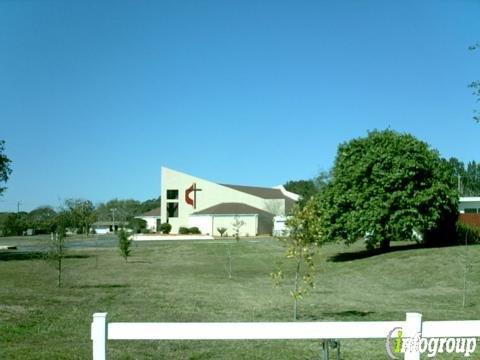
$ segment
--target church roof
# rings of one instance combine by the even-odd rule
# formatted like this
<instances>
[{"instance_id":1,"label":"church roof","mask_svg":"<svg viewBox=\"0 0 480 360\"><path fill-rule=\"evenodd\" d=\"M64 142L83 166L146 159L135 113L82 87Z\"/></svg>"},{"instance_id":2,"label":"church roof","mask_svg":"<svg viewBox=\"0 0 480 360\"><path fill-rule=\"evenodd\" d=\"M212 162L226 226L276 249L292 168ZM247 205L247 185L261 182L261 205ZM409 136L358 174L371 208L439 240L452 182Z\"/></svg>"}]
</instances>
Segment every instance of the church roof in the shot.
<instances>
[{"instance_id":1,"label":"church roof","mask_svg":"<svg viewBox=\"0 0 480 360\"><path fill-rule=\"evenodd\" d=\"M220 203L220 204L201 210L192 214L193 215L238 215L257 214L262 215L273 216L273 214L261 209L242 203Z\"/></svg>"},{"instance_id":2,"label":"church roof","mask_svg":"<svg viewBox=\"0 0 480 360\"><path fill-rule=\"evenodd\" d=\"M287 198L280 189L262 187L248 186L237 185L225 184L219 184L221 185L239 191L252 195L265 199L283 199Z\"/></svg>"},{"instance_id":3,"label":"church roof","mask_svg":"<svg viewBox=\"0 0 480 360\"><path fill-rule=\"evenodd\" d=\"M294 200L284 194L280 189L276 188L257 187L253 186L248 186L225 184L219 184L221 185L239 191L252 195L265 199L271 200L276 199L285 199L285 211L288 215L291 211L295 202Z\"/></svg>"},{"instance_id":4,"label":"church roof","mask_svg":"<svg viewBox=\"0 0 480 360\"><path fill-rule=\"evenodd\" d=\"M148 211L140 215L136 216L137 217L160 217L160 209L162 208L158 207Z\"/></svg>"}]
</instances>

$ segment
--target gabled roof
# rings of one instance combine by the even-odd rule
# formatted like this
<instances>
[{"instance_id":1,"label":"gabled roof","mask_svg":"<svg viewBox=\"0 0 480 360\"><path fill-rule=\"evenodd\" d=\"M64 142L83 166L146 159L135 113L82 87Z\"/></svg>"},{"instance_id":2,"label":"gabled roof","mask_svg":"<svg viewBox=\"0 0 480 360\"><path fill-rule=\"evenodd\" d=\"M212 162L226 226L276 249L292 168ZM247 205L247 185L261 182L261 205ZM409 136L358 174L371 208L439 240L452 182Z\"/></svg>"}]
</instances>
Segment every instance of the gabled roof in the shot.
<instances>
[{"instance_id":1,"label":"gabled roof","mask_svg":"<svg viewBox=\"0 0 480 360\"><path fill-rule=\"evenodd\" d=\"M265 199L283 199L287 198L280 189L262 187L246 186L239 185L223 184L219 184L221 185L239 191L252 195Z\"/></svg>"},{"instance_id":2,"label":"gabled roof","mask_svg":"<svg viewBox=\"0 0 480 360\"><path fill-rule=\"evenodd\" d=\"M136 216L137 217L160 217L160 213L161 209L160 207L156 208L155 208L140 215Z\"/></svg>"},{"instance_id":3,"label":"gabled roof","mask_svg":"<svg viewBox=\"0 0 480 360\"><path fill-rule=\"evenodd\" d=\"M220 203L220 204L201 210L190 215L241 215L256 214L261 215L274 216L274 215L264 210L242 203Z\"/></svg>"},{"instance_id":4,"label":"gabled roof","mask_svg":"<svg viewBox=\"0 0 480 360\"><path fill-rule=\"evenodd\" d=\"M282 192L280 188L271 188L248 186L237 185L225 184L220 184L220 185L228 187L235 190L239 191L262 198L268 200L281 199L285 199L285 213L288 214L292 209L296 201L291 198L287 196Z\"/></svg>"}]
</instances>

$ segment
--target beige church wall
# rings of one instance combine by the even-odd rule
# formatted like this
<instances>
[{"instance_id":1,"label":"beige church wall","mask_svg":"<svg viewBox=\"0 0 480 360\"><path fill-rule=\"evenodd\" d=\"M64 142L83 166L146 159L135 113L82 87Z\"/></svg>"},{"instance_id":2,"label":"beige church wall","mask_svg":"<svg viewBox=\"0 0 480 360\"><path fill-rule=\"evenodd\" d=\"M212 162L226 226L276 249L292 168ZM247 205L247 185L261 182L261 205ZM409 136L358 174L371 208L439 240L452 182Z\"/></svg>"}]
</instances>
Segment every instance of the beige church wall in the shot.
<instances>
[{"instance_id":1,"label":"beige church wall","mask_svg":"<svg viewBox=\"0 0 480 360\"><path fill-rule=\"evenodd\" d=\"M210 215L193 215L195 216L190 216L188 219L188 227L198 227L201 233L205 235L212 235L212 216Z\"/></svg>"},{"instance_id":2,"label":"beige church wall","mask_svg":"<svg viewBox=\"0 0 480 360\"><path fill-rule=\"evenodd\" d=\"M154 218L147 217L143 218L146 222L147 229L151 230L152 231L156 231L157 222L157 218Z\"/></svg>"},{"instance_id":3,"label":"beige church wall","mask_svg":"<svg viewBox=\"0 0 480 360\"><path fill-rule=\"evenodd\" d=\"M268 211L272 206L284 212L284 205L285 201L283 199L273 200L268 200L239 191L199 178L163 167L161 171L162 184L161 182L161 194L162 198L161 215L162 221L166 221L167 217L167 202L178 202L179 208L178 207L179 216L176 218L169 218L169 222L172 226L172 233L178 233L179 226L188 226L188 218L191 213L222 203L233 202L244 203L254 207ZM197 194L197 205L195 209L185 201L185 191L195 182L198 189L202 189ZM179 190L179 196L178 200L167 200L167 189ZM193 192L191 196L193 199Z\"/></svg>"},{"instance_id":4,"label":"beige church wall","mask_svg":"<svg viewBox=\"0 0 480 360\"><path fill-rule=\"evenodd\" d=\"M285 214L285 200L283 199L263 199L264 203L264 205L261 209L273 214L274 216L283 215Z\"/></svg>"},{"instance_id":5,"label":"beige church wall","mask_svg":"<svg viewBox=\"0 0 480 360\"><path fill-rule=\"evenodd\" d=\"M213 219L213 223L214 235L219 236L217 229L223 227L227 229L228 236L233 236L236 231L232 224L234 223L235 219L235 215L215 215ZM239 229L239 236L255 236L257 231L257 215L239 215L238 219L246 223Z\"/></svg>"}]
</instances>

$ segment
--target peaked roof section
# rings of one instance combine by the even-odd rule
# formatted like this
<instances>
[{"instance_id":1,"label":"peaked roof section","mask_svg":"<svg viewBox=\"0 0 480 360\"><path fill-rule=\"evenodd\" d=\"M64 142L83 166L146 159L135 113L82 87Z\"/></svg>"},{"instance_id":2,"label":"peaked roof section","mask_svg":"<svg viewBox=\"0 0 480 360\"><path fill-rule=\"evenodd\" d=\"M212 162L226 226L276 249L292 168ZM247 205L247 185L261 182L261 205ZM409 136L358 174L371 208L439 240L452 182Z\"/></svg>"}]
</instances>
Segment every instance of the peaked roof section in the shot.
<instances>
[{"instance_id":1,"label":"peaked roof section","mask_svg":"<svg viewBox=\"0 0 480 360\"><path fill-rule=\"evenodd\" d=\"M225 184L220 184L220 185L231 188L235 190L243 192L252 195L265 199L283 199L287 198L280 189L260 187L248 186L237 185Z\"/></svg>"},{"instance_id":2,"label":"peaked roof section","mask_svg":"<svg viewBox=\"0 0 480 360\"><path fill-rule=\"evenodd\" d=\"M160 213L161 209L160 207L156 208L155 208L140 215L135 216L138 217L151 217L155 216L156 217L160 217Z\"/></svg>"},{"instance_id":3,"label":"peaked roof section","mask_svg":"<svg viewBox=\"0 0 480 360\"><path fill-rule=\"evenodd\" d=\"M274 215L264 210L256 208L252 206L242 203L221 203L194 213L191 215L236 215L257 214L261 215L274 216Z\"/></svg>"},{"instance_id":4,"label":"peaked roof section","mask_svg":"<svg viewBox=\"0 0 480 360\"><path fill-rule=\"evenodd\" d=\"M296 201L287 196L282 192L280 188L268 188L262 187L246 186L226 184L219 184L221 185L239 191L262 198L267 200L280 199L285 199L285 210L286 214L290 213Z\"/></svg>"}]
</instances>

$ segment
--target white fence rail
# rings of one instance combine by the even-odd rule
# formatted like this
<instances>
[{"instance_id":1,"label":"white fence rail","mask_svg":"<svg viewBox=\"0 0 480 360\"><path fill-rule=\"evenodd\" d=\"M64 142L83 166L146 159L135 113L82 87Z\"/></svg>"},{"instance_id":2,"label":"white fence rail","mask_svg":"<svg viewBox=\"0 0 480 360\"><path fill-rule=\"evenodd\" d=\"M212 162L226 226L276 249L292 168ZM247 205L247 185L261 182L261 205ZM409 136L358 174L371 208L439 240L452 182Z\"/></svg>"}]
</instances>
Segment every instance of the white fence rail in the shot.
<instances>
[{"instance_id":1,"label":"white fence rail","mask_svg":"<svg viewBox=\"0 0 480 360\"><path fill-rule=\"evenodd\" d=\"M394 340L398 333L392 330L402 328L403 338L413 338L418 335L425 338L440 337L448 337L465 338L480 337L480 321L432 321L422 322L422 315L418 313L406 313L406 321L356 322L262 322L246 323L242 322L234 323L107 323L107 313L94 313L91 329L91 338L93 342L93 360L107 360L107 340L256 340L289 339L363 339L387 338L390 334ZM418 349L405 353L405 360L420 360L420 353Z\"/></svg>"}]
</instances>

